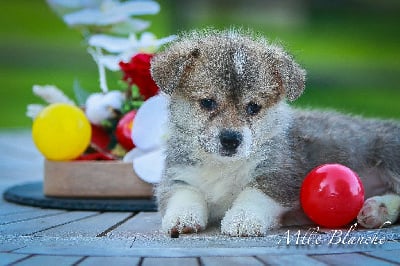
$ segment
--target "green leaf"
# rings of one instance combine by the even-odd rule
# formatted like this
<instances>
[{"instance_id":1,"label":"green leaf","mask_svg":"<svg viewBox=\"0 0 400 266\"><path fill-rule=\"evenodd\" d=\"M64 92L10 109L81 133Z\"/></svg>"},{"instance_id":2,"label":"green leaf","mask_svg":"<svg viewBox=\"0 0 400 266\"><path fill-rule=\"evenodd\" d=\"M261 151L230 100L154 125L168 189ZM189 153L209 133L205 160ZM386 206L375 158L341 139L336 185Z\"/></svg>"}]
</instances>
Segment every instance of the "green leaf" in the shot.
<instances>
[{"instance_id":1,"label":"green leaf","mask_svg":"<svg viewBox=\"0 0 400 266\"><path fill-rule=\"evenodd\" d=\"M139 109L143 103L143 101L132 101L132 109Z\"/></svg>"},{"instance_id":2,"label":"green leaf","mask_svg":"<svg viewBox=\"0 0 400 266\"><path fill-rule=\"evenodd\" d=\"M73 85L73 89L75 96L77 102L79 106L84 106L88 97L90 96L90 92L87 91L83 88L82 87L77 79L75 79Z\"/></svg>"},{"instance_id":3,"label":"green leaf","mask_svg":"<svg viewBox=\"0 0 400 266\"><path fill-rule=\"evenodd\" d=\"M124 90L124 91L128 89L130 87L125 81L121 80L117 80L117 82L116 82L118 87L120 90Z\"/></svg>"},{"instance_id":4,"label":"green leaf","mask_svg":"<svg viewBox=\"0 0 400 266\"><path fill-rule=\"evenodd\" d=\"M140 98L141 96L139 92L139 89L137 85L133 84L131 88L132 94L132 98L135 99Z\"/></svg>"}]
</instances>

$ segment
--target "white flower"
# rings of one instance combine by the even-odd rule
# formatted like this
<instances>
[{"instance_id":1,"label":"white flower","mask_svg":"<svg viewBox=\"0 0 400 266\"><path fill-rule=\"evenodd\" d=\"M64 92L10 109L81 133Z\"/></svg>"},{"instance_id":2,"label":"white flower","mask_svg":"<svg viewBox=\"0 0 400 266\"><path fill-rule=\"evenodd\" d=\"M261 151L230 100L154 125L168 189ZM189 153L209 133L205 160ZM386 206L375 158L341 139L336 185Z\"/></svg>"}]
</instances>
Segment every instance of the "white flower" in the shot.
<instances>
[{"instance_id":1,"label":"white flower","mask_svg":"<svg viewBox=\"0 0 400 266\"><path fill-rule=\"evenodd\" d=\"M136 146L141 150L145 152L151 151L157 149L162 146L165 142L167 133L166 129L168 118L168 97L163 94L159 94L152 97L145 101L139 109L138 109L133 126L132 133L132 138Z\"/></svg>"},{"instance_id":2,"label":"white flower","mask_svg":"<svg viewBox=\"0 0 400 266\"><path fill-rule=\"evenodd\" d=\"M99 4L92 6L97 3L89 1L89 5L82 5L84 8L75 12L64 15L63 19L69 26L86 25L93 25L102 26L120 23L126 21L130 17L136 15L147 15L156 14L159 12L160 8L159 4L150 0L141 0L122 2L114 0L103 0L105 1L97 2Z\"/></svg>"},{"instance_id":3,"label":"white flower","mask_svg":"<svg viewBox=\"0 0 400 266\"><path fill-rule=\"evenodd\" d=\"M133 159L133 169L139 178L140 178L146 182L150 183L155 184L159 183L162 177L162 174L165 167L165 150L160 148L151 152L147 152L140 156Z\"/></svg>"},{"instance_id":4,"label":"white flower","mask_svg":"<svg viewBox=\"0 0 400 266\"><path fill-rule=\"evenodd\" d=\"M157 40L156 36L150 32L143 32L138 40L135 34L130 34L128 38L118 37L103 34L99 34L91 36L88 41L89 45L102 48L107 51L111 53L128 53L131 55L140 51L146 51L153 52L159 48L160 46L173 40L176 36L171 36Z\"/></svg>"},{"instance_id":5,"label":"white flower","mask_svg":"<svg viewBox=\"0 0 400 266\"><path fill-rule=\"evenodd\" d=\"M26 115L27 116L33 119L37 117L37 116L45 107L45 105L37 104L30 104L27 106L27 110Z\"/></svg>"},{"instance_id":6,"label":"white flower","mask_svg":"<svg viewBox=\"0 0 400 266\"><path fill-rule=\"evenodd\" d=\"M139 108L134 121L132 131L132 139L136 146L127 156L130 157L133 162L133 169L138 176L145 181L151 183L158 183L160 180L164 169L165 161L165 145L167 137L168 110L168 97L162 94L160 94L150 98Z\"/></svg>"},{"instance_id":7,"label":"white flower","mask_svg":"<svg viewBox=\"0 0 400 266\"><path fill-rule=\"evenodd\" d=\"M141 19L133 18L129 18L125 20L126 21L111 26L109 30L105 29L104 31L119 35L127 35L127 33L136 32L140 32L146 29L150 26L151 22Z\"/></svg>"},{"instance_id":8,"label":"white flower","mask_svg":"<svg viewBox=\"0 0 400 266\"><path fill-rule=\"evenodd\" d=\"M145 32L141 34L140 39L137 39L136 34L131 34L129 38L117 37L112 36L103 34L99 34L91 36L88 41L89 45L94 47L101 48L112 54L110 55L105 55L97 57L100 63L110 70L115 71L119 70L119 61L128 62L131 58L131 57L140 52L146 52L151 53L157 50L161 46L175 39L177 37L173 35L161 39L157 39L155 35L149 32Z\"/></svg>"},{"instance_id":9,"label":"white flower","mask_svg":"<svg viewBox=\"0 0 400 266\"><path fill-rule=\"evenodd\" d=\"M62 17L66 14L74 12L80 9L87 8L95 8L100 6L103 0L47 0L48 5L61 17Z\"/></svg>"},{"instance_id":10,"label":"white flower","mask_svg":"<svg viewBox=\"0 0 400 266\"><path fill-rule=\"evenodd\" d=\"M100 125L102 121L111 118L115 117L115 111L121 109L124 101L125 101L125 95L120 91L111 91L107 93L95 93L90 95L87 100L85 106L85 112L87 117L91 123L96 125Z\"/></svg>"},{"instance_id":11,"label":"white flower","mask_svg":"<svg viewBox=\"0 0 400 266\"><path fill-rule=\"evenodd\" d=\"M103 1L104 0L47 0L48 3L51 7L56 8L73 9L92 8L96 8L100 6Z\"/></svg>"},{"instance_id":12,"label":"white flower","mask_svg":"<svg viewBox=\"0 0 400 266\"><path fill-rule=\"evenodd\" d=\"M105 62L105 58L106 56L102 53L101 49L97 47L96 49L89 47L88 50L89 54L91 54L93 59L96 63L98 67L99 77L100 87L103 93L107 93L108 92L108 88L106 78L106 74L105 67L106 63Z\"/></svg>"},{"instance_id":13,"label":"white flower","mask_svg":"<svg viewBox=\"0 0 400 266\"><path fill-rule=\"evenodd\" d=\"M33 93L38 96L40 97L48 103L65 103L73 105L75 105L74 101L64 94L60 89L55 86L51 85L46 85L42 86L38 85L34 85L33 88Z\"/></svg>"},{"instance_id":14,"label":"white flower","mask_svg":"<svg viewBox=\"0 0 400 266\"><path fill-rule=\"evenodd\" d=\"M172 40L176 36L172 36L157 40L153 34L148 32L144 32L138 41L134 33L143 31L150 26L150 22L145 20L131 17L137 15L151 15L156 14L160 11L160 7L158 3L152 0L129 0L125 1L119 0L47 0L48 4L58 13L69 26L80 29L89 45L88 51L92 56L98 67L99 75L100 87L103 93L108 93L106 69L113 71L120 71L119 62L128 62L136 53L143 52L153 53L162 45ZM125 36L130 35L128 38L118 37L112 35ZM92 35L95 31L96 35Z\"/></svg>"},{"instance_id":15,"label":"white flower","mask_svg":"<svg viewBox=\"0 0 400 266\"><path fill-rule=\"evenodd\" d=\"M43 85L45 86L38 85L34 85L32 89L34 94L38 96L44 100L45 102L50 104L55 103L65 103L73 105L76 103L63 93L60 89L55 86L51 85ZM30 104L27 106L27 110L26 115L31 118L34 119L45 107L45 105L41 104Z\"/></svg>"}]
</instances>

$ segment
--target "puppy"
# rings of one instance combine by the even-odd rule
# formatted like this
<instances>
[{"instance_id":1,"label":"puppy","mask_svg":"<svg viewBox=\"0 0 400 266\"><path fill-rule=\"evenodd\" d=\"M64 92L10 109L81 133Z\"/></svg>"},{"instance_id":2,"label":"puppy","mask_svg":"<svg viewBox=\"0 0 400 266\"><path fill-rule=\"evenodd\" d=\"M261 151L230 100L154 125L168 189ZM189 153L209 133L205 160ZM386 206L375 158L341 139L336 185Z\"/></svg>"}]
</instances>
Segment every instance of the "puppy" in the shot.
<instances>
[{"instance_id":1,"label":"puppy","mask_svg":"<svg viewBox=\"0 0 400 266\"><path fill-rule=\"evenodd\" d=\"M151 70L153 78L163 92L170 96L169 138L167 142L166 167L163 178L155 191L162 216L162 229L170 233L193 233L206 228L208 223L221 221L221 233L233 236L263 236L270 229L281 225L281 218L288 212L299 210L299 192L303 179L310 170L319 165L333 162L343 164L355 170L360 176L364 185L367 199L358 216L358 222L366 228L377 228L386 222L395 223L400 211L400 125L394 122L369 119L347 116L332 112L308 111L291 108L286 102L296 100L304 90L306 72L279 46L268 43L265 39L233 30L221 32L211 30L202 32L193 32L183 36L153 58Z\"/></svg>"}]
</instances>

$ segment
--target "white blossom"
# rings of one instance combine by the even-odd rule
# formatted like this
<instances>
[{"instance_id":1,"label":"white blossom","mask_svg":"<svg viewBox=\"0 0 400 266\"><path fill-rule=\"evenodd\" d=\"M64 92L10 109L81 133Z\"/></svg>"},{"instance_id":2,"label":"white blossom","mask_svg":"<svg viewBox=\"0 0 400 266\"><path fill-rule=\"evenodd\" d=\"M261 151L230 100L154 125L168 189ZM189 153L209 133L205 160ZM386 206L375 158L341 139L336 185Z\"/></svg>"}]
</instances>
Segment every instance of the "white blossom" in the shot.
<instances>
[{"instance_id":1,"label":"white blossom","mask_svg":"<svg viewBox=\"0 0 400 266\"><path fill-rule=\"evenodd\" d=\"M132 139L136 147L127 155L133 162L133 169L138 176L145 181L151 183L158 183L164 170L165 160L165 144L168 137L167 129L168 117L168 103L169 99L163 93L150 98L139 108L134 121L132 131Z\"/></svg>"},{"instance_id":2,"label":"white blossom","mask_svg":"<svg viewBox=\"0 0 400 266\"><path fill-rule=\"evenodd\" d=\"M119 91L111 91L107 93L94 93L89 96L86 102L85 107L85 113L87 117L92 124L99 125L105 120L111 118L115 117L115 110L121 110L123 103L125 100L125 96L123 92Z\"/></svg>"},{"instance_id":3,"label":"white blossom","mask_svg":"<svg viewBox=\"0 0 400 266\"><path fill-rule=\"evenodd\" d=\"M158 3L152 0L132 0L128 1L116 0L47 0L48 4L62 17L65 23L71 27L75 27L81 30L89 46L89 52L98 66L100 87L104 94L108 91L106 69L113 71L120 71L119 63L128 61L136 54L140 52L154 53L160 46L174 39L176 36L171 36L158 40L151 32L144 32L138 40L135 33L141 32L150 26L150 22L139 18L133 18L133 16L142 15L151 15L156 14L160 11L160 7ZM123 36L130 36L128 37L117 37L114 35ZM98 33L93 35L94 32Z\"/></svg>"},{"instance_id":4,"label":"white blossom","mask_svg":"<svg viewBox=\"0 0 400 266\"><path fill-rule=\"evenodd\" d=\"M146 52L150 53L154 52L161 46L175 39L177 37L173 35L161 39L157 39L155 35L149 32L143 32L138 40L135 34L130 34L129 38L117 37L103 34L99 34L91 36L88 41L88 44L93 47L101 48L110 53L110 54L99 56L98 57L99 62L104 65L108 69L114 71L119 70L119 61L127 62L136 54L142 52Z\"/></svg>"},{"instance_id":5,"label":"white blossom","mask_svg":"<svg viewBox=\"0 0 400 266\"><path fill-rule=\"evenodd\" d=\"M132 133L132 137L133 141L138 148L145 152L157 149L162 146L165 142L166 136L166 127L168 119L168 113L167 109L168 103L168 98L163 94L159 94L152 97L145 101L140 108L139 108L135 117L135 121L133 125Z\"/></svg>"},{"instance_id":6,"label":"white blossom","mask_svg":"<svg viewBox=\"0 0 400 266\"><path fill-rule=\"evenodd\" d=\"M133 159L133 168L138 177L146 182L150 183L155 184L159 183L162 177L163 170L165 167L165 149L161 148L144 154L143 155Z\"/></svg>"},{"instance_id":7,"label":"white blossom","mask_svg":"<svg viewBox=\"0 0 400 266\"><path fill-rule=\"evenodd\" d=\"M45 107L45 105L39 104L29 104L27 107L27 109L26 116L31 117L29 118L35 119L39 114Z\"/></svg>"},{"instance_id":8,"label":"white blossom","mask_svg":"<svg viewBox=\"0 0 400 266\"><path fill-rule=\"evenodd\" d=\"M97 5L84 5L84 8L75 12L69 13L63 16L64 21L70 26L85 25L93 25L102 26L115 24L123 22L135 15L147 15L156 14L159 12L160 8L159 4L150 0L141 0L121 2L114 0L105 0L97 3ZM92 4L95 2L89 1Z\"/></svg>"},{"instance_id":9,"label":"white blossom","mask_svg":"<svg viewBox=\"0 0 400 266\"><path fill-rule=\"evenodd\" d=\"M106 73L105 68L109 64L104 59L108 56L103 55L103 54L100 48L93 48L89 47L88 50L89 54L92 55L93 60L95 61L98 68L99 76L100 87L103 93L109 92L108 91L108 87L106 77Z\"/></svg>"},{"instance_id":10,"label":"white blossom","mask_svg":"<svg viewBox=\"0 0 400 266\"><path fill-rule=\"evenodd\" d=\"M96 8L100 6L103 1L104 0L47 0L48 4L53 8L61 8L73 10L85 8Z\"/></svg>"},{"instance_id":11,"label":"white blossom","mask_svg":"<svg viewBox=\"0 0 400 266\"><path fill-rule=\"evenodd\" d=\"M55 86L51 85L43 85L45 86L38 85L34 85L33 88L33 93L41 98L48 103L65 103L73 105L75 105L74 101L72 100L67 96L61 90Z\"/></svg>"},{"instance_id":12,"label":"white blossom","mask_svg":"<svg viewBox=\"0 0 400 266\"><path fill-rule=\"evenodd\" d=\"M134 18L129 18L125 20L125 21L111 26L109 30L105 29L104 32L109 32L113 34L122 35L127 35L127 33L136 32L140 32L148 28L151 24L150 22L142 19Z\"/></svg>"}]
</instances>

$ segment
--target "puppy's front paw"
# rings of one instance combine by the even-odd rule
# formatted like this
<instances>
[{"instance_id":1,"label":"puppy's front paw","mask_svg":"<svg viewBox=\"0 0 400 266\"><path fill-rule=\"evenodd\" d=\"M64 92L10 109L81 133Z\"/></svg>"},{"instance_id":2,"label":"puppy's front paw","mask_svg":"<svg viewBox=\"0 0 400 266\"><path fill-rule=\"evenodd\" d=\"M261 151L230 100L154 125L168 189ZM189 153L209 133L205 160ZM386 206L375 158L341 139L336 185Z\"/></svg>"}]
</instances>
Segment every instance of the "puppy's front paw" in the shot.
<instances>
[{"instance_id":1,"label":"puppy's front paw","mask_svg":"<svg viewBox=\"0 0 400 266\"><path fill-rule=\"evenodd\" d=\"M195 190L190 188L186 189L181 189L175 192L170 198L162 220L162 230L171 234L171 236L180 234L181 233L196 233L201 230L205 229L208 219L208 214L207 205L202 194Z\"/></svg>"},{"instance_id":2,"label":"puppy's front paw","mask_svg":"<svg viewBox=\"0 0 400 266\"><path fill-rule=\"evenodd\" d=\"M261 217L255 213L247 211L243 209L236 210L231 208L226 214L221 223L221 233L232 236L238 236L238 237L242 236L246 237L251 236L261 236L265 235L268 229L266 221Z\"/></svg>"},{"instance_id":3,"label":"puppy's front paw","mask_svg":"<svg viewBox=\"0 0 400 266\"><path fill-rule=\"evenodd\" d=\"M282 213L284 209L272 199L259 190L257 189L248 188L241 192L233 204L232 208L227 211L221 223L221 233L233 236L265 236L268 230L278 225L278 218Z\"/></svg>"},{"instance_id":4,"label":"puppy's front paw","mask_svg":"<svg viewBox=\"0 0 400 266\"><path fill-rule=\"evenodd\" d=\"M184 210L168 211L162 219L162 229L166 232L172 235L181 233L185 234L190 233L196 233L202 230L206 227L206 223L207 219L201 212L194 210L182 209Z\"/></svg>"}]
</instances>

